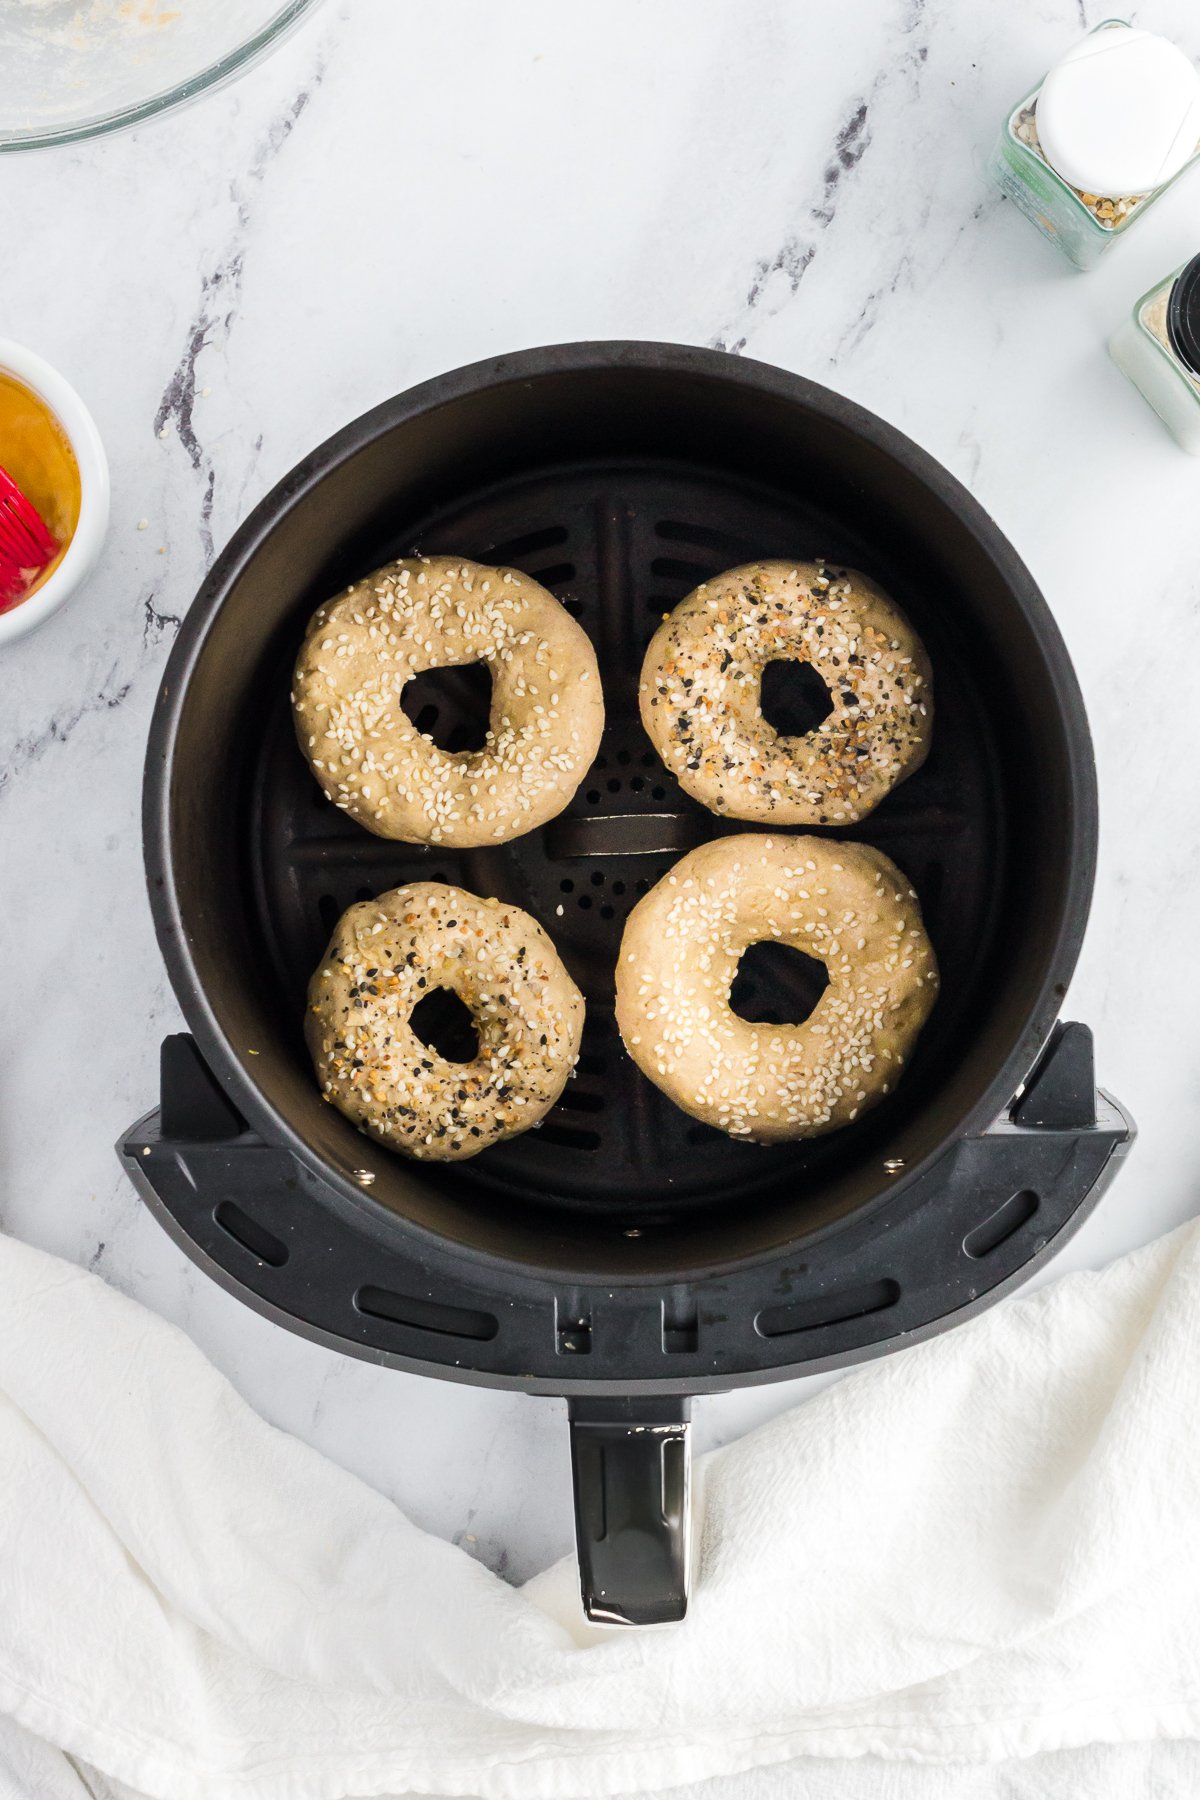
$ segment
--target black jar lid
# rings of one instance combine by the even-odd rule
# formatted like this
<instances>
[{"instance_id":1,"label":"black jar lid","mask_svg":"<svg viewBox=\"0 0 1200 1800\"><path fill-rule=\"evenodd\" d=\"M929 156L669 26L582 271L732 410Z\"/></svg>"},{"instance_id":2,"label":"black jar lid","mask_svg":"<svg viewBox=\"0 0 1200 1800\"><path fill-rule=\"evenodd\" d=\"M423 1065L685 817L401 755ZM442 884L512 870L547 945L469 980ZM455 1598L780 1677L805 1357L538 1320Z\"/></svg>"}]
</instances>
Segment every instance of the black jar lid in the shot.
<instances>
[{"instance_id":1,"label":"black jar lid","mask_svg":"<svg viewBox=\"0 0 1200 1800\"><path fill-rule=\"evenodd\" d=\"M1176 355L1190 371L1200 375L1200 253L1181 270L1171 288L1167 306L1167 333Z\"/></svg>"}]
</instances>

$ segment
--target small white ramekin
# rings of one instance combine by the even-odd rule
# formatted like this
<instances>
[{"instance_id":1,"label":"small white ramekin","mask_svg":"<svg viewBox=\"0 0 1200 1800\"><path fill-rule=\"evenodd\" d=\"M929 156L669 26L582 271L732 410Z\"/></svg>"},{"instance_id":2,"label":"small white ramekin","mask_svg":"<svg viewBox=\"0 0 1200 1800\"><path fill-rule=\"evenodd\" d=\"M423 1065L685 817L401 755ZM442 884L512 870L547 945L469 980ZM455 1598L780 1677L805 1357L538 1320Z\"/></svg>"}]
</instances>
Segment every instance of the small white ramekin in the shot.
<instances>
[{"instance_id":1,"label":"small white ramekin","mask_svg":"<svg viewBox=\"0 0 1200 1800\"><path fill-rule=\"evenodd\" d=\"M57 611L80 585L96 561L107 528L110 504L110 486L107 459L97 428L85 404L63 376L40 357L15 342L0 337L0 370L27 385L46 405L66 435L77 462L81 486L79 521L60 563L40 588L12 609L0 614L0 648L29 632Z\"/></svg>"}]
</instances>

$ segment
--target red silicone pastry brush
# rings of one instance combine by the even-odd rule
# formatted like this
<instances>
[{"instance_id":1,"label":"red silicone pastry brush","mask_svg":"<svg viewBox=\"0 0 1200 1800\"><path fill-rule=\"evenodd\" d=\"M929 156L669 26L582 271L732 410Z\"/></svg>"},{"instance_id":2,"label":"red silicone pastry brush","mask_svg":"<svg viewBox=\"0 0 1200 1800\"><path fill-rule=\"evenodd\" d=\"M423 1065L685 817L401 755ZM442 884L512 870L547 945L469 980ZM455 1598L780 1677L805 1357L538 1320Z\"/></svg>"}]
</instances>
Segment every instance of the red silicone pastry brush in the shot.
<instances>
[{"instance_id":1,"label":"red silicone pastry brush","mask_svg":"<svg viewBox=\"0 0 1200 1800\"><path fill-rule=\"evenodd\" d=\"M38 511L4 468L0 465L0 613L17 603L56 554L59 547Z\"/></svg>"}]
</instances>

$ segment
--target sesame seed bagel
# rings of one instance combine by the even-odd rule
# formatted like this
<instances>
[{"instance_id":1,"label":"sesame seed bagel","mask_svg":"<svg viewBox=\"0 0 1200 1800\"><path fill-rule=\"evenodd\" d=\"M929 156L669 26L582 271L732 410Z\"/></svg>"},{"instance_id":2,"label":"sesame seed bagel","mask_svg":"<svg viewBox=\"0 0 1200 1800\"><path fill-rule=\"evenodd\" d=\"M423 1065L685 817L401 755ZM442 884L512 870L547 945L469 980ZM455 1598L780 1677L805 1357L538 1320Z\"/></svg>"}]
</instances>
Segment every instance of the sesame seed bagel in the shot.
<instances>
[{"instance_id":1,"label":"sesame seed bagel","mask_svg":"<svg viewBox=\"0 0 1200 1800\"><path fill-rule=\"evenodd\" d=\"M898 608L867 576L825 564L763 561L730 570L693 590L668 616L648 646L642 669L639 700L643 725L664 762L688 793L717 814L786 826L851 823L865 818L895 785L920 767L928 752L932 723L931 671L923 646ZM761 715L761 681L767 664L783 660L809 662L826 682L833 708L821 725L802 736L779 735Z\"/></svg>"},{"instance_id":2,"label":"sesame seed bagel","mask_svg":"<svg viewBox=\"0 0 1200 1800\"><path fill-rule=\"evenodd\" d=\"M560 1095L577 1059L585 1009L583 997L561 963L553 944L537 922L518 908L441 883L417 882L351 906L342 916L309 987L306 1036L323 1095L364 1132L412 1158L460 1161L541 1121ZM469 1062L454 1062L427 1045L411 1027L411 1014L423 995L450 988L470 1010L478 1039L478 1054Z\"/></svg>"},{"instance_id":3,"label":"sesame seed bagel","mask_svg":"<svg viewBox=\"0 0 1200 1800\"><path fill-rule=\"evenodd\" d=\"M914 890L890 859L871 847L812 838L747 834L712 840L684 857L633 909L623 935L617 971L616 1018L624 1043L641 1070L687 1113L736 1137L771 1143L824 1134L854 1121L892 1089L937 996L937 968ZM730 993L740 958L752 943L773 938L824 962L830 982L807 1021L797 1025L750 1023L731 1012Z\"/></svg>"},{"instance_id":4,"label":"sesame seed bagel","mask_svg":"<svg viewBox=\"0 0 1200 1800\"><path fill-rule=\"evenodd\" d=\"M328 798L380 837L465 848L507 841L548 821L566 806L595 756L603 727L603 702L596 658L587 635L549 592L523 573L443 556L396 560L316 611L297 660L292 697L299 743ZM407 717L401 706L402 691L413 677L428 670L481 663L492 672L492 693L487 741L479 752L443 751Z\"/></svg>"}]
</instances>

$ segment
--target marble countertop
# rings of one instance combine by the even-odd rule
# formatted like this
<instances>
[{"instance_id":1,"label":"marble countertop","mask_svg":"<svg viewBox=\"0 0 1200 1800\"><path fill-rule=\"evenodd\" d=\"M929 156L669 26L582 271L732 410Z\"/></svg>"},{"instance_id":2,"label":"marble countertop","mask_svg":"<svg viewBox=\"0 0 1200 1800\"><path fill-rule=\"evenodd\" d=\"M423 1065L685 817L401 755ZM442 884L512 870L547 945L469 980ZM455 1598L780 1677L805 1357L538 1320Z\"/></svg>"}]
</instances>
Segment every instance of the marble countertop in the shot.
<instances>
[{"instance_id":1,"label":"marble countertop","mask_svg":"<svg viewBox=\"0 0 1200 1800\"><path fill-rule=\"evenodd\" d=\"M207 564L251 506L302 454L366 407L440 370L517 347L576 338L642 337L708 343L813 376L883 414L950 467L998 520L1043 586L1077 664L1095 732L1102 802L1101 861L1089 934L1065 1012L1095 1027L1099 1077L1137 1117L1142 1135L1125 1172L1050 1271L1099 1263L1189 1217L1199 1190L1200 978L1194 928L1200 884L1194 727L1200 712L1200 570L1195 536L1200 475L1105 357L1105 338L1137 295L1199 248L1195 171L1087 277L1074 273L987 183L982 166L1001 116L1057 54L1104 14L1098 0L858 0L851 23L840 0L447 0L330 0L271 60L232 87L134 134L4 162L0 220L23 256L6 264L1 330L59 364L91 403L113 462L111 535L90 587L39 633L4 650L0 696L0 1225L82 1264L181 1325L264 1415L363 1475L424 1524L519 1579L570 1547L569 1460L561 1404L430 1381L353 1362L276 1328L233 1300L189 1263L137 1200L111 1150L118 1133L155 1101L159 1039L180 1024L142 894L138 809L144 741L162 663ZM798 1398L795 1382L697 1403L700 1443L724 1441ZM1133 15L1200 55L1200 22L1189 0L1156 0Z\"/></svg>"}]
</instances>

